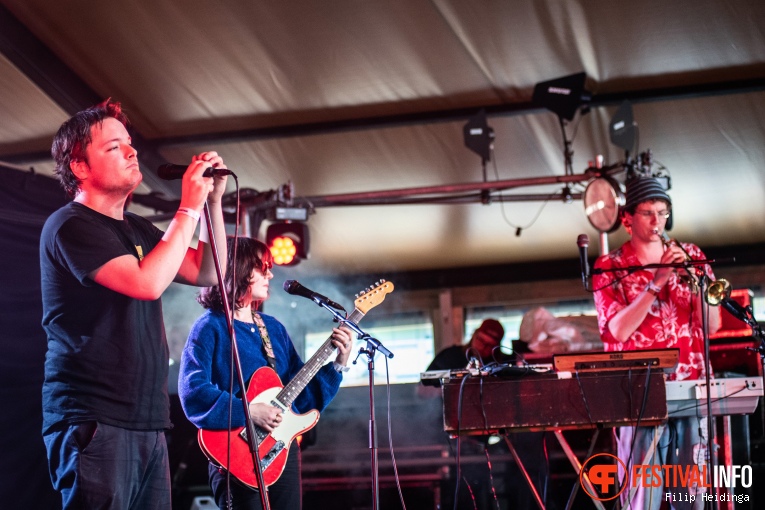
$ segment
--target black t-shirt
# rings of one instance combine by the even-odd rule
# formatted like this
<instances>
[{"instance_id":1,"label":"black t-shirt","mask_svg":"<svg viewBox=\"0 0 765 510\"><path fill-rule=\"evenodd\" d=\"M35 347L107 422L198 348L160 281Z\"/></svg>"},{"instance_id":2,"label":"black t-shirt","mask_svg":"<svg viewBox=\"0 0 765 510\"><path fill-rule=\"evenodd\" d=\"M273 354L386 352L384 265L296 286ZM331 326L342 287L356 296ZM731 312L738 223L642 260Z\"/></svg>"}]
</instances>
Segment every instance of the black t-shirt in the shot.
<instances>
[{"instance_id":1,"label":"black t-shirt","mask_svg":"<svg viewBox=\"0 0 765 510\"><path fill-rule=\"evenodd\" d=\"M101 286L89 278L88 274L114 258L128 254L141 258L157 245L163 233L146 220L129 212L121 222L77 203L72 202L57 211L48 218L42 231L40 249L43 326L48 339L43 390L43 431L60 422L94 420L129 429L152 430L170 427L167 382L169 355L162 317L161 300L145 301L130 298Z\"/></svg>"}]
</instances>

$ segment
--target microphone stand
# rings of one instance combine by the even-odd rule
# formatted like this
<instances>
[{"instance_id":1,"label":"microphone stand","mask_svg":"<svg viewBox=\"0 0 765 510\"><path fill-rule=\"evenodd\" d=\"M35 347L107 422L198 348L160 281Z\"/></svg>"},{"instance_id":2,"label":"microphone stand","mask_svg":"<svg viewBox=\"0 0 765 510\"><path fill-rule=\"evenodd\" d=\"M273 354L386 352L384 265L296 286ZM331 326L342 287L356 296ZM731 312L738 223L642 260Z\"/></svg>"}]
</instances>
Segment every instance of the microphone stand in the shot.
<instances>
[{"instance_id":1,"label":"microphone stand","mask_svg":"<svg viewBox=\"0 0 765 510\"><path fill-rule=\"evenodd\" d=\"M321 307L326 309L335 317L335 321L350 328L357 334L359 339L365 340L372 350L378 350L384 354L387 358L393 358L394 356L380 341L372 337L365 332L355 323L349 320L334 308L324 301L317 298L312 298L313 301Z\"/></svg>"},{"instance_id":2,"label":"microphone stand","mask_svg":"<svg viewBox=\"0 0 765 510\"><path fill-rule=\"evenodd\" d=\"M742 317L735 313L735 316L752 327L753 336L759 339L760 344L758 348L748 348L759 352L761 363L762 368L760 373L765 374L765 332L761 326L757 322L754 317L752 306L748 305L745 310L746 314ZM765 379L765 375L761 376ZM765 410L761 411L765 414Z\"/></svg>"},{"instance_id":3,"label":"microphone stand","mask_svg":"<svg viewBox=\"0 0 765 510\"><path fill-rule=\"evenodd\" d=\"M367 358L369 389L370 417L369 422L369 446L371 457L371 478L373 497L373 503L372 510L379 510L379 494L378 449L375 415L374 384L374 359L377 349L388 358L393 358L393 354L378 340L365 333L358 325L346 318L339 312L320 299L312 299L319 305L332 313L336 321L348 327L357 333L359 339L366 341L366 347L360 349L357 358L362 354L366 354Z\"/></svg>"},{"instance_id":4,"label":"microphone stand","mask_svg":"<svg viewBox=\"0 0 765 510\"><path fill-rule=\"evenodd\" d=\"M373 495L373 503L372 510L377 510L379 507L379 488L378 447L375 414L374 381L374 363L375 351L379 350L384 353L387 357L392 358L393 354L389 351L377 340L368 335L359 335L359 339L364 339L367 343L366 348L362 347L359 351L359 357L362 353L367 355L368 378L369 390L369 407L370 411L369 426L368 430L369 434L369 446L371 458L371 479Z\"/></svg>"},{"instance_id":5,"label":"microphone stand","mask_svg":"<svg viewBox=\"0 0 765 510\"><path fill-rule=\"evenodd\" d=\"M747 349L759 352L762 368L765 372L765 332L755 319L751 305L746 307L737 309L729 306L725 306L726 310L733 316L752 328L752 335L759 340L760 344L757 348L748 347ZM711 417L710 401L711 397L711 391L707 390L707 402L708 413ZM708 337L705 335L707 350L706 355L709 360L709 346ZM727 304L727 302L733 300L729 297L724 297L721 304ZM709 366L707 369L707 388L710 388L709 375ZM710 477L713 472L713 464L710 464ZM703 279L700 278L701 283L699 288L703 290ZM711 438L714 429L711 427L709 433ZM716 498L713 502L715 508L717 508L717 501ZM710 419L708 425L712 422ZM710 456L710 459L714 457Z\"/></svg>"},{"instance_id":6,"label":"microphone stand","mask_svg":"<svg viewBox=\"0 0 765 510\"><path fill-rule=\"evenodd\" d=\"M760 344L758 348L748 347L746 349L759 353L761 364L761 374L765 374L765 332L754 317L752 306L749 305L744 308L739 310L726 307L726 308L732 315L752 328L752 336L758 339ZM765 409L761 411L765 414Z\"/></svg>"},{"instance_id":7,"label":"microphone stand","mask_svg":"<svg viewBox=\"0 0 765 510\"><path fill-rule=\"evenodd\" d=\"M270 506L259 457L259 442L255 426L249 413L249 408L246 391L231 312L217 249L208 202L205 201L204 208L205 218L210 238L210 244L222 301L231 343L231 356L242 395L242 403L244 410L246 435L258 484L258 490L263 510L270 510ZM227 484L227 507L231 509L231 498L230 485ZM230 475L229 466L226 466L228 478Z\"/></svg>"},{"instance_id":8,"label":"microphone stand","mask_svg":"<svg viewBox=\"0 0 765 510\"><path fill-rule=\"evenodd\" d=\"M705 353L704 355L705 363L706 404L707 412L708 454L708 472L710 487L712 484L712 478L714 474L715 458L717 453L715 443L715 433L716 417L714 417L712 411L711 368L710 343L707 310L707 303L705 299L706 293L706 281L705 274L702 268L697 266L696 271L699 284L699 296L701 304L701 322ZM717 498L713 498L712 505L713 510L719 507Z\"/></svg>"}]
</instances>

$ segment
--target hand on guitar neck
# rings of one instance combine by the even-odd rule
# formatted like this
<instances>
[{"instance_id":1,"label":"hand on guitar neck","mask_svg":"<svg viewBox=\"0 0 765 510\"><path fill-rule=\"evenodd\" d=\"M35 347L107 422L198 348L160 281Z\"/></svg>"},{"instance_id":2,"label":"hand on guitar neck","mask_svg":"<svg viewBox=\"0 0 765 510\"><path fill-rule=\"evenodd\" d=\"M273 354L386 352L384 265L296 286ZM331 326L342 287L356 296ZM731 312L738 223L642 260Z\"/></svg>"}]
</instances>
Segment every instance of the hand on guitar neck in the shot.
<instances>
[{"instance_id":1,"label":"hand on guitar neck","mask_svg":"<svg viewBox=\"0 0 765 510\"><path fill-rule=\"evenodd\" d=\"M335 362L343 366L346 366L353 347L353 332L346 326L341 326L341 327L333 329L332 340L332 344L338 349L338 353Z\"/></svg>"},{"instance_id":2,"label":"hand on guitar neck","mask_svg":"<svg viewBox=\"0 0 765 510\"><path fill-rule=\"evenodd\" d=\"M282 409L269 404L257 402L249 402L249 413L255 425L270 433L281 424L284 418ZM342 326L338 328L334 328L331 337L331 343L339 350L335 362L346 367L352 349L353 337L352 331L347 326Z\"/></svg>"}]
</instances>

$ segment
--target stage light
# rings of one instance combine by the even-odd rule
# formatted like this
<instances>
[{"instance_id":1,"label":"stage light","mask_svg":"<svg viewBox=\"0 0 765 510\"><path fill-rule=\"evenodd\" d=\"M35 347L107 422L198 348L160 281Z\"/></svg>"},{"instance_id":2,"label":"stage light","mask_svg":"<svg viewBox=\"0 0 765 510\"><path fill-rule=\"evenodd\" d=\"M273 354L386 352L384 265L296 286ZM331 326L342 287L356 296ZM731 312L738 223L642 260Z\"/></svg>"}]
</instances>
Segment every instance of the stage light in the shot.
<instances>
[{"instance_id":1,"label":"stage light","mask_svg":"<svg viewBox=\"0 0 765 510\"><path fill-rule=\"evenodd\" d=\"M284 236L280 236L271 241L270 250L274 259L274 263L278 265L288 265L295 260L296 252L297 251L293 241L288 237Z\"/></svg>"},{"instance_id":2,"label":"stage light","mask_svg":"<svg viewBox=\"0 0 765 510\"><path fill-rule=\"evenodd\" d=\"M307 224L300 222L278 222L271 225L267 228L266 235L266 243L269 248L274 259L274 264L284 266L295 265L302 259L308 258L309 252L309 234Z\"/></svg>"}]
</instances>

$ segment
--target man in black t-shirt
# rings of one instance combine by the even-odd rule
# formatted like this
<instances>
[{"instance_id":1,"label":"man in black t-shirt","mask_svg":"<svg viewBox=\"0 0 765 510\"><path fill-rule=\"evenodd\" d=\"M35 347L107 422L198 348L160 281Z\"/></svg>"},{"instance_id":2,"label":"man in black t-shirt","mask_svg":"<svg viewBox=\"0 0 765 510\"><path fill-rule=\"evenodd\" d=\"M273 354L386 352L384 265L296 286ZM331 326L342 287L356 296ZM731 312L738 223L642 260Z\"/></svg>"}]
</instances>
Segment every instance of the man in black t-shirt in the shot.
<instances>
[{"instance_id":1,"label":"man in black t-shirt","mask_svg":"<svg viewBox=\"0 0 765 510\"><path fill-rule=\"evenodd\" d=\"M143 179L127 127L127 120L119 104L108 100L73 116L61 126L53 141L52 154L56 162L56 175L74 200L50 216L44 225L40 245L43 323L48 339L43 390L43 431L53 485L62 495L63 508L170 509L169 459L163 430L170 426L167 389L168 355L160 296L172 281L201 286L215 285L217 281L207 229L203 226L197 248L189 248L204 204L208 203L222 267L226 267L225 234L221 205L226 176L204 177L207 168L225 168L223 161L214 151L194 156L183 177L180 208L164 233L142 218L124 210L127 199Z\"/></svg>"}]
</instances>

